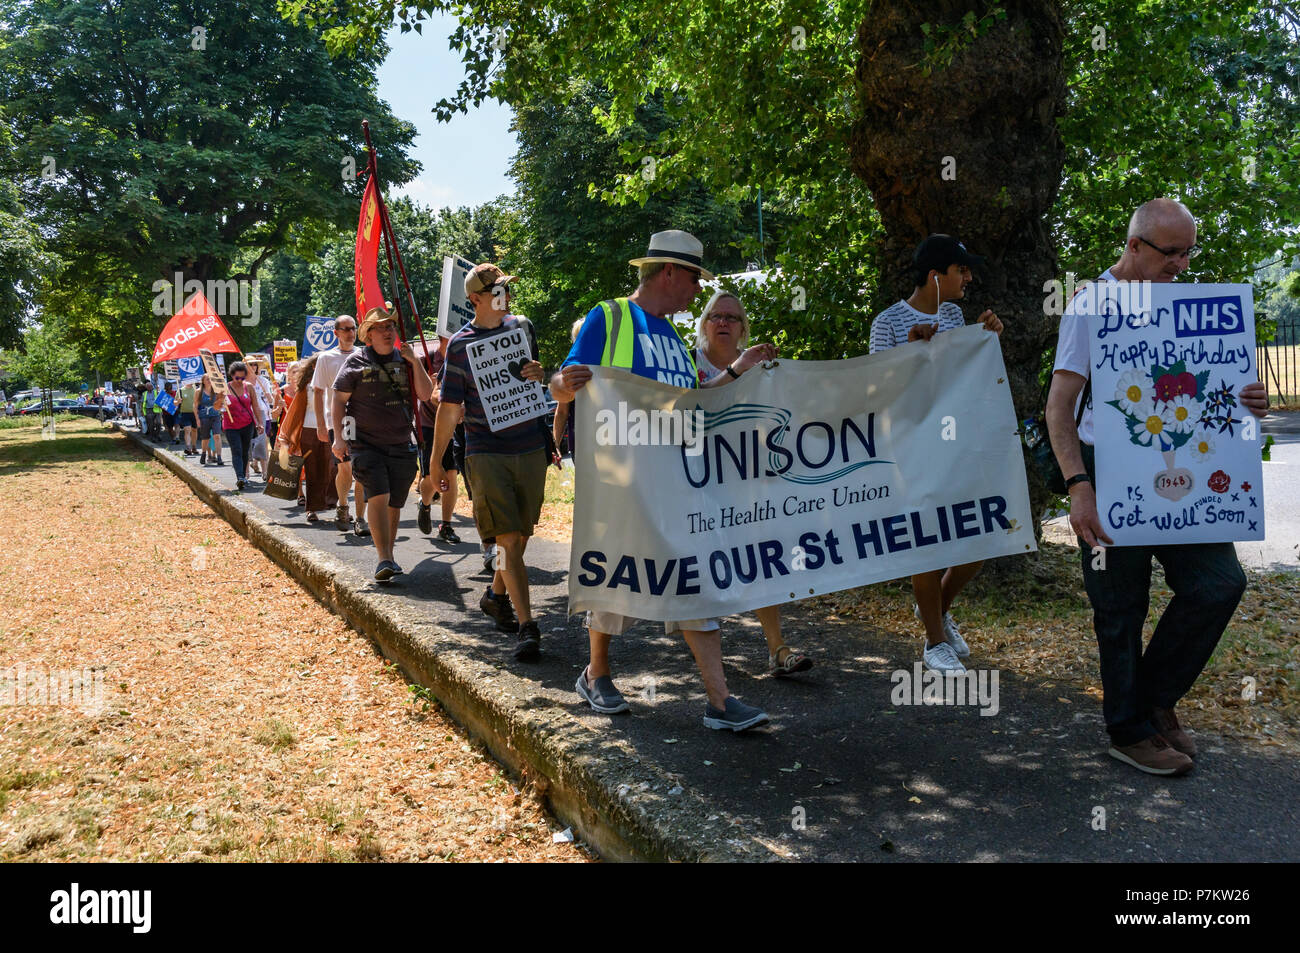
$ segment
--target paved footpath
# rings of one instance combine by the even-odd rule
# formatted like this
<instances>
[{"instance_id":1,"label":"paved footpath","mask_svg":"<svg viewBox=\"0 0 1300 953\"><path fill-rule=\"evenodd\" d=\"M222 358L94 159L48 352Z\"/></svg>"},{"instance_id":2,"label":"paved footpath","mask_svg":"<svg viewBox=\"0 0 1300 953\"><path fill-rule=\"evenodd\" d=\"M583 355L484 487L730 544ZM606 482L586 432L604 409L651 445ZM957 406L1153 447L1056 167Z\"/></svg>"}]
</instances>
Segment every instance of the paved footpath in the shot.
<instances>
[{"instance_id":1,"label":"paved footpath","mask_svg":"<svg viewBox=\"0 0 1300 953\"><path fill-rule=\"evenodd\" d=\"M486 582L473 525L458 518L459 546L449 547L418 534L412 493L399 533L395 556L407 573L387 586L360 584L386 594L392 613L430 623L448 653L461 653L479 667L485 690L511 699L517 716L537 721L548 735L576 740L572 755L651 825L701 845L701 856L733 859L847 861L1292 861L1300 859L1300 825L1294 793L1300 789L1300 758L1201 733L1198 768L1184 779L1145 776L1106 757L1098 702L1078 692L1061 704L1062 688L1002 670L998 715L982 718L977 708L892 706L890 672L913 667L916 638L858 623L817 619L803 606L786 607L792 624L816 626L797 643L815 652L816 668L796 681L766 678L766 646L751 617L733 617L724 623L724 648L730 689L772 715L774 727L737 736L708 730L699 722L705 701L685 643L644 622L615 643L615 680L634 707L631 716L601 716L581 705L572 687L585 660L586 638L579 617L565 620L568 546L534 539L528 553L534 604L543 632L543 660L527 666L510 658L513 637L498 633L476 606ZM256 482L241 497L283 528L369 580L376 560L370 542L336 530L331 522L307 523L296 505L264 496ZM200 468L195 457L184 465L234 492L231 468ZM1105 830L1093 829L1098 807L1105 809Z\"/></svg>"}]
</instances>

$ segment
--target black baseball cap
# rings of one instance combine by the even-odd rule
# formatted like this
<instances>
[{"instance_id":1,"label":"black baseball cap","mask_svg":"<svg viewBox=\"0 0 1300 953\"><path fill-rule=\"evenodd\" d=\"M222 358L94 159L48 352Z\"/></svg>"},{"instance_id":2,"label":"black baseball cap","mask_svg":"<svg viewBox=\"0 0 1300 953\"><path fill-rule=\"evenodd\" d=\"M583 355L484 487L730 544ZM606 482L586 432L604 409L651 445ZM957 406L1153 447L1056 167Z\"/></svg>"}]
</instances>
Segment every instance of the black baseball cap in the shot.
<instances>
[{"instance_id":1,"label":"black baseball cap","mask_svg":"<svg viewBox=\"0 0 1300 953\"><path fill-rule=\"evenodd\" d=\"M931 270L945 272L953 263L975 268L984 264L985 257L970 253L964 244L951 236L943 234L931 234L919 244L913 255L913 263L918 274L925 275Z\"/></svg>"}]
</instances>

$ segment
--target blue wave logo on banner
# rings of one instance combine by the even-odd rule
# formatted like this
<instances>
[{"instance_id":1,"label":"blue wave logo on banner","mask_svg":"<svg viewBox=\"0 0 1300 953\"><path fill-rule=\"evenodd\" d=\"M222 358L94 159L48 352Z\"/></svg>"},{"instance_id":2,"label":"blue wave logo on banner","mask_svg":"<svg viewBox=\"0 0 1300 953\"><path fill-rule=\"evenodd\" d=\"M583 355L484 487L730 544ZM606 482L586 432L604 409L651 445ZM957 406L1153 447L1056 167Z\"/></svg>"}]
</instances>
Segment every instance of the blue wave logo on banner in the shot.
<instances>
[{"instance_id":1,"label":"blue wave logo on banner","mask_svg":"<svg viewBox=\"0 0 1300 953\"><path fill-rule=\"evenodd\" d=\"M729 479L748 480L768 475L799 485L816 485L831 482L870 465L894 463L875 458L874 412L866 416L865 428L852 418L845 418L836 425L826 421L806 421L794 432L791 428L791 413L787 409L749 403L733 405L721 411L703 411L697 406L694 414L703 416L703 430L688 437L688 442L702 446L702 451L688 456L684 445L682 459L688 481L697 488L712 482L723 484ZM733 431L728 437L719 432L725 428ZM864 451L867 459L856 459ZM739 433L733 432L741 424Z\"/></svg>"}]
</instances>

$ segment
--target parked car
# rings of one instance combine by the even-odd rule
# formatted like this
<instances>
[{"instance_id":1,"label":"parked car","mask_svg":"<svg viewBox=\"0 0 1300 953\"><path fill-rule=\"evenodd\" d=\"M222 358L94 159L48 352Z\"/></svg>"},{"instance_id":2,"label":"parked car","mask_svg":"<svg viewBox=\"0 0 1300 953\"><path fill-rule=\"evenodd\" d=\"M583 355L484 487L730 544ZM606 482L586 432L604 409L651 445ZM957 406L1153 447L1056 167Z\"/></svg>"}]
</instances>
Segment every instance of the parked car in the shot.
<instances>
[{"instance_id":1,"label":"parked car","mask_svg":"<svg viewBox=\"0 0 1300 953\"><path fill-rule=\"evenodd\" d=\"M54 398L53 405L55 413L75 412L78 408L84 408L84 405L79 405L75 400L66 398ZM42 402L38 400L16 410L17 415L25 415L40 414L42 407Z\"/></svg>"}]
</instances>

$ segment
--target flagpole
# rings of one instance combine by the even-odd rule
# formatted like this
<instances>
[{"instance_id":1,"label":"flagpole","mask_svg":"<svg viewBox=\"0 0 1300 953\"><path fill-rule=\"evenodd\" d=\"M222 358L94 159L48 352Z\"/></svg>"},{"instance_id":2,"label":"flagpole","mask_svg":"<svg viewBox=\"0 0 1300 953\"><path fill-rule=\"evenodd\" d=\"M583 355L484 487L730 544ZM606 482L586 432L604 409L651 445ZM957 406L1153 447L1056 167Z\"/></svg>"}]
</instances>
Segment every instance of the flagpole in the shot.
<instances>
[{"instance_id":1,"label":"flagpole","mask_svg":"<svg viewBox=\"0 0 1300 953\"><path fill-rule=\"evenodd\" d=\"M396 293L396 282L393 278L393 264L395 260L408 301L418 335L424 350L424 358L427 370L431 369L431 363L421 321L388 212L387 207L377 180L377 155L371 141L368 121L363 120L362 124L369 154L368 169L372 177L376 178L376 197L380 218L381 230L384 236L392 283ZM399 306L400 318L400 306L395 293L395 306ZM391 250L387 247L391 242Z\"/></svg>"},{"instance_id":2,"label":"flagpole","mask_svg":"<svg viewBox=\"0 0 1300 953\"><path fill-rule=\"evenodd\" d=\"M411 287L398 248L377 176L377 153L372 144L368 120L363 120L362 124L368 152L367 169L375 186L376 202L380 217L380 225L394 298L393 303L396 311L403 341L408 340L401 304L401 295L397 293L394 265L394 258L397 265L422 347L426 373L431 372L431 361ZM417 441L423 441L422 427L419 411L419 399L416 393L413 371L408 365L407 370L413 410L412 419ZM420 467L420 477L427 475L417 452L417 463Z\"/></svg>"}]
</instances>

